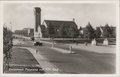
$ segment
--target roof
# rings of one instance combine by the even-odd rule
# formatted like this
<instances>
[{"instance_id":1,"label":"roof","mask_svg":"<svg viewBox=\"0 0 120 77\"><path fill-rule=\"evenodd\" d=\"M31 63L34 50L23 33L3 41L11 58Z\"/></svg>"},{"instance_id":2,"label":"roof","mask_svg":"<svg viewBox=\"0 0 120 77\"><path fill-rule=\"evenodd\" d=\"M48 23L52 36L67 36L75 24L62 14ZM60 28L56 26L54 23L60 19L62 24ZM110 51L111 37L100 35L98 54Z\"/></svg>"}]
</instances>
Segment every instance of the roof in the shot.
<instances>
[{"instance_id":1,"label":"roof","mask_svg":"<svg viewBox=\"0 0 120 77\"><path fill-rule=\"evenodd\" d=\"M55 20L44 20L44 22L45 22L47 26L52 26L50 25L55 26L68 26L72 25L73 26L77 26L75 22L73 21L67 21Z\"/></svg>"},{"instance_id":2,"label":"roof","mask_svg":"<svg viewBox=\"0 0 120 77\"><path fill-rule=\"evenodd\" d=\"M25 30L32 29L34 28L24 28L21 30Z\"/></svg>"},{"instance_id":3,"label":"roof","mask_svg":"<svg viewBox=\"0 0 120 77\"><path fill-rule=\"evenodd\" d=\"M116 27L112 26L109 26L111 29L116 30ZM98 28L105 29L105 26L101 26Z\"/></svg>"}]
</instances>

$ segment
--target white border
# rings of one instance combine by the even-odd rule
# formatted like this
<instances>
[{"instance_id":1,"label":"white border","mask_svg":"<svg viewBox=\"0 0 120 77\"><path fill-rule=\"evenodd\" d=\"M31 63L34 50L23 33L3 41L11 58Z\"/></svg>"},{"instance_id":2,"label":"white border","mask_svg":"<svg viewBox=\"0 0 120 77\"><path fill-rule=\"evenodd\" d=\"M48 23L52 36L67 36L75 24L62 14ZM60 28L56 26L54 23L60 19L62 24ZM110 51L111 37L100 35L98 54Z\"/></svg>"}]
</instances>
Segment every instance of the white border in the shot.
<instances>
[{"instance_id":1,"label":"white border","mask_svg":"<svg viewBox=\"0 0 120 77\"><path fill-rule=\"evenodd\" d=\"M47 0L49 1L43 0L45 1L2 1L0 2L4 4L5 3L118 3L118 0L106 1L99 1L101 0L96 1L88 0L90 1L83 0L77 1L79 0L75 1L77 0L73 1L75 0L71 1L73 0L65 1L67 0L62 1L58 0L60 1L55 0L57 1L51 1Z\"/></svg>"},{"instance_id":2,"label":"white border","mask_svg":"<svg viewBox=\"0 0 120 77\"><path fill-rule=\"evenodd\" d=\"M1 73L3 72L3 52L0 52L0 61L2 61L0 64L0 70L1 70L0 72L1 76L6 76L4 77L9 76L13 76L11 77L16 76L34 76L32 75L37 76L45 76L43 77L48 76L56 76L54 77L58 76L62 77L60 76L67 76L71 77L69 76L75 77L73 76L77 77L75 76L80 76L84 77L89 76L94 77L92 76L100 77L98 76L103 76L107 77L105 76L111 77L111 76L113 77L120 76L120 60L119 62L120 58L120 49L119 51L120 43L120 38L119 40L120 36L119 33L120 33L119 29L120 31L119 22L119 1L117 0L114 1L0 1L0 20L2 22L1 22L0 23L1 27L0 25L0 29L1 33L0 31L0 36L2 36L0 39L0 43L3 43L3 28L2 24L3 26L3 6L4 4L15 3L31 3L29 4L34 3L73 3L71 4L76 3L76 4L87 3L96 3L94 4L99 3L112 3L116 4L116 21L117 19L116 23L117 35L116 39L117 39L116 43L117 41L116 50L117 50L116 55L116 59L117 57L116 61L116 65L117 69L116 70L116 74L5 74ZM3 45L0 45L1 49L0 47L0 51L3 51Z\"/></svg>"},{"instance_id":3,"label":"white border","mask_svg":"<svg viewBox=\"0 0 120 77\"><path fill-rule=\"evenodd\" d=\"M0 52L1 50L0 55L0 62L1 60L0 66L0 70L3 70L3 5L4 4L0 3L0 18L1 16L0 21L0 44L1 42L0 48ZM0 75L2 72L3 71L0 71Z\"/></svg>"}]
</instances>

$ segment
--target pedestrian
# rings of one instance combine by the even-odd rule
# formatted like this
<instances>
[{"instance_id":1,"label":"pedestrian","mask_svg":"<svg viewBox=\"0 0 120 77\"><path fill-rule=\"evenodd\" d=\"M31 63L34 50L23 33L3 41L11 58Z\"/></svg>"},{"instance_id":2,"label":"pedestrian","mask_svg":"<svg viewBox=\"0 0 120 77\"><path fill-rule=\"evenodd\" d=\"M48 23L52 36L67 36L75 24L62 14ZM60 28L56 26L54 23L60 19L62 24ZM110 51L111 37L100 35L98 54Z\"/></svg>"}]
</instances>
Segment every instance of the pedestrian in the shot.
<instances>
[{"instance_id":1,"label":"pedestrian","mask_svg":"<svg viewBox=\"0 0 120 77\"><path fill-rule=\"evenodd\" d=\"M54 42L53 40L52 47L54 47Z\"/></svg>"},{"instance_id":2,"label":"pedestrian","mask_svg":"<svg viewBox=\"0 0 120 77\"><path fill-rule=\"evenodd\" d=\"M72 45L69 45L69 50L71 54L72 52Z\"/></svg>"},{"instance_id":3,"label":"pedestrian","mask_svg":"<svg viewBox=\"0 0 120 77\"><path fill-rule=\"evenodd\" d=\"M38 51L36 48L36 53L37 55Z\"/></svg>"},{"instance_id":4,"label":"pedestrian","mask_svg":"<svg viewBox=\"0 0 120 77\"><path fill-rule=\"evenodd\" d=\"M87 46L87 44L89 43L85 42L85 46Z\"/></svg>"}]
</instances>

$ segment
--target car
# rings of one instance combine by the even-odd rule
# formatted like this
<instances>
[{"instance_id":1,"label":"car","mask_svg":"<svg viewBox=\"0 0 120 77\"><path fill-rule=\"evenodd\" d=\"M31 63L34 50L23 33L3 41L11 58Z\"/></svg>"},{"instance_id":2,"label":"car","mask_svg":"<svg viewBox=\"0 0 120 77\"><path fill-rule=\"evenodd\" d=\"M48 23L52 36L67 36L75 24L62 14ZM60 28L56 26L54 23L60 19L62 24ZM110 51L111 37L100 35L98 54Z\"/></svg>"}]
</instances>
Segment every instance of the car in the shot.
<instances>
[{"instance_id":1,"label":"car","mask_svg":"<svg viewBox=\"0 0 120 77\"><path fill-rule=\"evenodd\" d=\"M34 42L34 46L41 46L44 45L40 42Z\"/></svg>"},{"instance_id":2,"label":"car","mask_svg":"<svg viewBox=\"0 0 120 77\"><path fill-rule=\"evenodd\" d=\"M31 37L31 40L34 41L34 37Z\"/></svg>"}]
</instances>

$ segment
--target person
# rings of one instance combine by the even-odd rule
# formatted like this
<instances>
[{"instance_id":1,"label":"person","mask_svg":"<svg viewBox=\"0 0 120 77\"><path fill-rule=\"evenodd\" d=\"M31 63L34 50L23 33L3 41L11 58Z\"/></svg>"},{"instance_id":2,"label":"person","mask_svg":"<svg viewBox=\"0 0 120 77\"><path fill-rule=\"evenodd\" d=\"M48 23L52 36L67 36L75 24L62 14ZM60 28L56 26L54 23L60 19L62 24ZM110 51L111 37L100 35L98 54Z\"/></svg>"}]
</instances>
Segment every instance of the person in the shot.
<instances>
[{"instance_id":1,"label":"person","mask_svg":"<svg viewBox=\"0 0 120 77\"><path fill-rule=\"evenodd\" d=\"M38 50L36 50L36 55L38 52Z\"/></svg>"},{"instance_id":2,"label":"person","mask_svg":"<svg viewBox=\"0 0 120 77\"><path fill-rule=\"evenodd\" d=\"M89 43L85 42L85 46L87 46L87 44Z\"/></svg>"},{"instance_id":3,"label":"person","mask_svg":"<svg viewBox=\"0 0 120 77\"><path fill-rule=\"evenodd\" d=\"M53 40L52 47L54 47L54 42Z\"/></svg>"},{"instance_id":4,"label":"person","mask_svg":"<svg viewBox=\"0 0 120 77\"><path fill-rule=\"evenodd\" d=\"M69 45L69 49L70 53L74 53L72 51L72 45Z\"/></svg>"}]
</instances>

